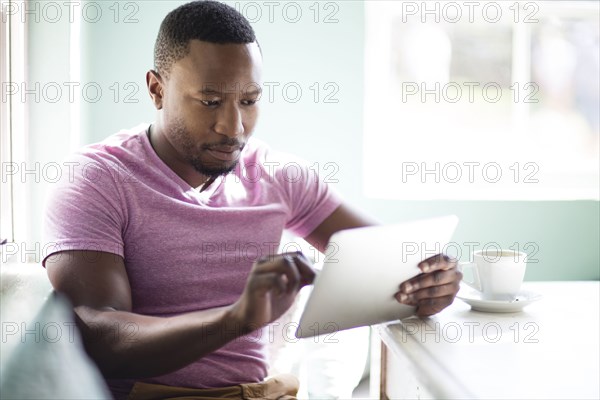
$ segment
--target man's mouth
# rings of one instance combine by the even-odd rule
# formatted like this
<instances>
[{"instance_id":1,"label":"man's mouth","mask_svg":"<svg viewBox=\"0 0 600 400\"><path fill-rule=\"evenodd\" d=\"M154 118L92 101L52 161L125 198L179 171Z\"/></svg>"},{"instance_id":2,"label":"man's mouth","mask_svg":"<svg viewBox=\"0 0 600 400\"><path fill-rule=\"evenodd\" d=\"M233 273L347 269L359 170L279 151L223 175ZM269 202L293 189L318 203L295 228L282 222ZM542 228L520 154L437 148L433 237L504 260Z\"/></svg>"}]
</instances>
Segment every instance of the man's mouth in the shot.
<instances>
[{"instance_id":1,"label":"man's mouth","mask_svg":"<svg viewBox=\"0 0 600 400\"><path fill-rule=\"evenodd\" d=\"M207 149L207 152L214 158L221 161L230 161L228 162L234 161L238 159L241 153L241 149L239 147L231 146L224 146L215 148Z\"/></svg>"}]
</instances>

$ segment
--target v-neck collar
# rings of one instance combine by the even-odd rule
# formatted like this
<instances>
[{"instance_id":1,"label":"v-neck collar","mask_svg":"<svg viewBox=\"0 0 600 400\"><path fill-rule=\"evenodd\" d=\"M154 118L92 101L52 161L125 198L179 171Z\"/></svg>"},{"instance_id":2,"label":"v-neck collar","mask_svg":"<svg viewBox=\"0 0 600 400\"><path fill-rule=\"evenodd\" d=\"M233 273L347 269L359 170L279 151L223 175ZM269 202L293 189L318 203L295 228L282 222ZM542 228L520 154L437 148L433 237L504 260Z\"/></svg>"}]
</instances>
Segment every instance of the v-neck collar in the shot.
<instances>
[{"instance_id":1,"label":"v-neck collar","mask_svg":"<svg viewBox=\"0 0 600 400\"><path fill-rule=\"evenodd\" d=\"M207 189L201 192L199 189L192 186L171 169L158 155L152 146L149 136L149 131L151 124L148 124L145 130L140 134L142 143L145 149L156 166L170 178L174 181L186 192L192 192L197 197L208 200L213 195L222 184L224 179L223 175L218 176L210 185Z\"/></svg>"}]
</instances>

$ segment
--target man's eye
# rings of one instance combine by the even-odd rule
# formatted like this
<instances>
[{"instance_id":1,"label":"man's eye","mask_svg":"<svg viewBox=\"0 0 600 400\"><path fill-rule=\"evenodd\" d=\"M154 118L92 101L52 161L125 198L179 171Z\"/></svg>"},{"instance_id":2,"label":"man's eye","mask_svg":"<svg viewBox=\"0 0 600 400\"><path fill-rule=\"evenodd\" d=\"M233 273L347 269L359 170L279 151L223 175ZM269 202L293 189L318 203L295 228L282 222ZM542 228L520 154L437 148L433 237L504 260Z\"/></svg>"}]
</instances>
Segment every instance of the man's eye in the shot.
<instances>
[{"instance_id":1,"label":"man's eye","mask_svg":"<svg viewBox=\"0 0 600 400\"><path fill-rule=\"evenodd\" d=\"M206 106L214 106L219 105L220 101L216 100L201 100L201 103Z\"/></svg>"},{"instance_id":2,"label":"man's eye","mask_svg":"<svg viewBox=\"0 0 600 400\"><path fill-rule=\"evenodd\" d=\"M256 104L258 100L242 100L242 104L245 105L252 105Z\"/></svg>"}]
</instances>

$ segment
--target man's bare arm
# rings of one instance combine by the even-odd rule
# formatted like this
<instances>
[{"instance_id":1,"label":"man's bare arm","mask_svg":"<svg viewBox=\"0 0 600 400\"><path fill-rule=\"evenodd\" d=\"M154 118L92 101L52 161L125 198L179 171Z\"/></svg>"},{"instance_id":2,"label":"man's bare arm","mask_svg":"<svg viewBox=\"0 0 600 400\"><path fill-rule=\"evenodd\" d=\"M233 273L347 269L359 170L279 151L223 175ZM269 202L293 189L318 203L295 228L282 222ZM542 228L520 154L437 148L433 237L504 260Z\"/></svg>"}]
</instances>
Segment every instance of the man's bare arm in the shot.
<instances>
[{"instance_id":1,"label":"man's bare arm","mask_svg":"<svg viewBox=\"0 0 600 400\"><path fill-rule=\"evenodd\" d=\"M378 225L375 221L348 206L349 205L342 204L314 230L308 235L304 239L310 244L318 250L324 253L327 245L331 237L335 232L346 229Z\"/></svg>"},{"instance_id":2,"label":"man's bare arm","mask_svg":"<svg viewBox=\"0 0 600 400\"><path fill-rule=\"evenodd\" d=\"M254 264L244 293L236 303L227 307L189 313L167 318L140 315L132 312L131 291L123 259L115 254L93 251L66 251L51 255L45 263L51 283L57 291L65 293L73 303L86 348L106 377L138 378L162 375L179 369L217 349L233 339L265 325L279 317L288 308L299 289L306 284L312 282L312 271L306 262L297 255L276 257Z\"/></svg>"}]
</instances>

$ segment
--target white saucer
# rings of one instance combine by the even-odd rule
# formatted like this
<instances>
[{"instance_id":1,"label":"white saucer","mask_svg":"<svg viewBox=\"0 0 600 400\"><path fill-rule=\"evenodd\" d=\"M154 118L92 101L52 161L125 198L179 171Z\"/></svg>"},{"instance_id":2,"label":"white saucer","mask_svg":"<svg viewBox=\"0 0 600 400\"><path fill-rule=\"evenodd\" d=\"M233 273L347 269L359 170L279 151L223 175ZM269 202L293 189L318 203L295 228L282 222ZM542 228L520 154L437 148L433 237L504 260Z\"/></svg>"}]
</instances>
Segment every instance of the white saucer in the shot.
<instances>
[{"instance_id":1,"label":"white saucer","mask_svg":"<svg viewBox=\"0 0 600 400\"><path fill-rule=\"evenodd\" d=\"M485 300L481 298L481 293L473 289L463 289L455 296L471 306L472 309L476 311L502 313L515 312L519 312L526 306L536 301L540 300L543 296L540 294L535 292L524 290L520 291L514 299L509 301L497 300Z\"/></svg>"}]
</instances>

